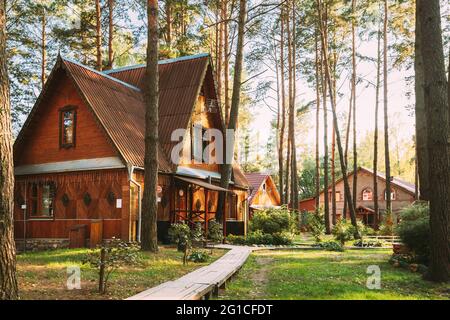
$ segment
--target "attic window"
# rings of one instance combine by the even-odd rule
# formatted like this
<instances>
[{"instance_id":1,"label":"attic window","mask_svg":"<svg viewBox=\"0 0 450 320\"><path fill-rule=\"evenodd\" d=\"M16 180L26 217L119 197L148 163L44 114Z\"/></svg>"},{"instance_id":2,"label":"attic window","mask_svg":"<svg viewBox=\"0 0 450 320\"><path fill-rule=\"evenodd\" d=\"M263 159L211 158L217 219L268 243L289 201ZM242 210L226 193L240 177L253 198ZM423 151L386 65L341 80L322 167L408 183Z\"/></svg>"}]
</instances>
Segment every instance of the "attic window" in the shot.
<instances>
[{"instance_id":1,"label":"attic window","mask_svg":"<svg viewBox=\"0 0 450 320\"><path fill-rule=\"evenodd\" d=\"M76 129L76 108L73 106L68 106L60 109L60 148L68 148L75 147Z\"/></svg>"}]
</instances>

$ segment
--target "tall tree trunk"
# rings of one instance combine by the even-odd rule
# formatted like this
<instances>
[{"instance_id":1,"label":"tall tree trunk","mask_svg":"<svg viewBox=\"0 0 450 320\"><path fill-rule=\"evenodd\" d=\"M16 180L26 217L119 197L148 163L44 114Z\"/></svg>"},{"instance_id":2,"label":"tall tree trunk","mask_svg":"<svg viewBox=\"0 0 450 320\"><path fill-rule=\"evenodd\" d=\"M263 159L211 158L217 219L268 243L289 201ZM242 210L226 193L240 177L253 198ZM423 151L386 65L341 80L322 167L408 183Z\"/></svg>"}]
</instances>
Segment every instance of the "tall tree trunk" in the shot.
<instances>
[{"instance_id":1,"label":"tall tree trunk","mask_svg":"<svg viewBox=\"0 0 450 320\"><path fill-rule=\"evenodd\" d=\"M353 206L356 210L357 192L357 173L358 169L357 158L357 144L356 137L357 139L356 124L356 75L357 77L356 68L356 51L355 36L356 4L356 0L352 0L352 61L352 80L353 102L353 185L352 192Z\"/></svg>"},{"instance_id":2,"label":"tall tree trunk","mask_svg":"<svg viewBox=\"0 0 450 320\"><path fill-rule=\"evenodd\" d=\"M322 96L323 107L324 137L324 189L324 213L325 229L327 235L331 233L330 217L329 204L329 184L328 177L329 179L328 164L329 160L328 153L328 123L327 96L327 89L328 85L326 77L325 54L325 50L328 50L326 44L328 40L327 37L327 27L328 23L327 18L327 9L325 4L325 15L319 14L319 22L321 35L322 49ZM321 13L322 8L319 8ZM320 6L322 4L317 4Z\"/></svg>"},{"instance_id":3,"label":"tall tree trunk","mask_svg":"<svg viewBox=\"0 0 450 320\"><path fill-rule=\"evenodd\" d=\"M158 40L158 0L147 0L148 29L147 59L146 78L146 87L144 92L146 105L145 122L145 164L143 205L142 220L142 237L141 249L154 252L158 252L157 235L157 196L156 191L158 183L158 145L159 141L158 132L159 117L158 106L159 89L158 58L158 51L159 47Z\"/></svg>"},{"instance_id":4,"label":"tall tree trunk","mask_svg":"<svg viewBox=\"0 0 450 320\"><path fill-rule=\"evenodd\" d=\"M359 232L357 226L356 215L351 196L347 173L347 169L346 165L344 161L344 155L341 140L335 103L334 96L330 74L330 67L328 57L328 50L327 46L326 37L324 31L325 28L322 22L322 13L321 0L317 0L317 7L320 26L322 47L323 61L324 59L325 76L328 86L333 116L333 121L335 128L337 145L340 159L341 169L343 177L344 187L348 195L348 199L347 204L349 208L351 221L353 226L355 227L355 231L354 238L360 238Z\"/></svg>"},{"instance_id":5,"label":"tall tree trunk","mask_svg":"<svg viewBox=\"0 0 450 320\"><path fill-rule=\"evenodd\" d=\"M331 224L334 225L336 224L336 217L337 213L336 202L337 201L336 196L336 182L335 161L335 153L336 137L334 125L333 124L332 133L332 137L331 158L331 174L332 194L331 201L332 205L331 216L332 217Z\"/></svg>"},{"instance_id":6,"label":"tall tree trunk","mask_svg":"<svg viewBox=\"0 0 450 320\"><path fill-rule=\"evenodd\" d=\"M46 28L47 22L46 15L46 11L44 6L42 9L41 40L41 90L44 86L46 81L46 75L47 57Z\"/></svg>"},{"instance_id":7,"label":"tall tree trunk","mask_svg":"<svg viewBox=\"0 0 450 320\"><path fill-rule=\"evenodd\" d=\"M439 0L417 0L416 5L420 31L419 36L420 48L423 59L424 83L424 97L428 132L427 133L427 145L429 160L428 170L430 185L430 261L428 277L434 281L450 281L450 257L448 237L450 206L450 158L449 154L450 128L449 124L450 120L448 91L444 59Z\"/></svg>"},{"instance_id":8,"label":"tall tree trunk","mask_svg":"<svg viewBox=\"0 0 450 320\"><path fill-rule=\"evenodd\" d=\"M113 43L114 37L114 4L115 6L114 0L108 0L109 17L109 21L108 42L108 63L107 67L108 69L112 69L113 65L114 55Z\"/></svg>"},{"instance_id":9,"label":"tall tree trunk","mask_svg":"<svg viewBox=\"0 0 450 320\"><path fill-rule=\"evenodd\" d=\"M284 179L284 150L285 128L286 110L285 87L285 74L284 61L285 57L284 52L285 41L284 32L285 8L286 7L282 6L280 16L281 29L280 36L280 60L281 82L281 103L282 107L281 122L281 128L279 134L279 139L280 143L279 150L279 184L281 200L282 204L287 204L287 200L285 196L284 187L285 180Z\"/></svg>"},{"instance_id":10,"label":"tall tree trunk","mask_svg":"<svg viewBox=\"0 0 450 320\"><path fill-rule=\"evenodd\" d=\"M378 191L378 122L379 104L380 84L381 78L380 74L381 68L381 36L380 23L379 25L377 38L377 73L376 82L375 113L374 118L375 122L374 137L374 145L373 168L373 190L374 212L374 225L375 229L378 229L380 218L379 212Z\"/></svg>"},{"instance_id":11,"label":"tall tree trunk","mask_svg":"<svg viewBox=\"0 0 450 320\"><path fill-rule=\"evenodd\" d=\"M389 214L393 214L392 210L391 197L391 183L390 160L389 137L389 129L388 106L388 75L387 77L388 67L388 41L387 37L388 15L388 5L387 0L384 0L384 16L383 39L383 77L384 99L384 136L385 158L386 192L385 190L386 206L386 212ZM396 224L397 218L393 216L394 224Z\"/></svg>"},{"instance_id":12,"label":"tall tree trunk","mask_svg":"<svg viewBox=\"0 0 450 320\"><path fill-rule=\"evenodd\" d=\"M228 20L227 22L228 16L228 0L222 0L222 13L225 21L223 22L224 44L223 70L224 74L224 97L225 109L226 115L225 120L226 127L228 124L230 107L229 84L229 46L229 42Z\"/></svg>"},{"instance_id":13,"label":"tall tree trunk","mask_svg":"<svg viewBox=\"0 0 450 320\"><path fill-rule=\"evenodd\" d=\"M354 92L352 91L353 87L352 87L350 95L349 106L347 123L346 130L345 141L344 160L347 166L348 166L348 152L349 146L350 132L352 120L353 99ZM344 198L343 215L343 219L346 219L347 211L348 211L347 204L348 195L347 194L344 189Z\"/></svg>"},{"instance_id":14,"label":"tall tree trunk","mask_svg":"<svg viewBox=\"0 0 450 320\"><path fill-rule=\"evenodd\" d=\"M216 71L217 77L216 76L217 88L218 100L222 103L222 96L223 98L222 92L223 84L222 86L223 80L222 82L223 76L222 76L223 54L224 41L223 30L223 23L221 22L218 25L219 36L218 41L219 39L218 54L218 63L216 67ZM222 0L218 0L217 7L218 5L219 17L219 21L223 20Z\"/></svg>"},{"instance_id":15,"label":"tall tree trunk","mask_svg":"<svg viewBox=\"0 0 450 320\"><path fill-rule=\"evenodd\" d=\"M430 186L428 168L429 168L427 142L427 129L424 90L424 77L423 62L421 44L421 31L419 25L419 19L417 9L416 12L416 24L415 57L414 65L415 73L415 95L416 99L415 103L416 141L416 146L417 168L419 179L419 194L420 200L429 201L430 199Z\"/></svg>"},{"instance_id":16,"label":"tall tree trunk","mask_svg":"<svg viewBox=\"0 0 450 320\"><path fill-rule=\"evenodd\" d=\"M321 54L317 51L319 50L318 41L318 32L316 29L315 38L315 71L316 93L316 132L315 155L315 210L317 214L320 208L320 154L319 150L320 148L319 144L319 140L320 110L320 103L321 105L320 96L320 85L319 83L322 71L321 69L319 70L321 64L319 56Z\"/></svg>"},{"instance_id":17,"label":"tall tree trunk","mask_svg":"<svg viewBox=\"0 0 450 320\"><path fill-rule=\"evenodd\" d=\"M295 9L295 0L292 0L292 59L292 83L291 106L292 114L291 118L292 136L291 140L292 142L292 170L291 168L292 176L292 200L293 204L292 206L293 210L298 211L299 206L298 189L297 161L296 146L295 132L296 100L296 38L296 33L295 26L296 28Z\"/></svg>"},{"instance_id":18,"label":"tall tree trunk","mask_svg":"<svg viewBox=\"0 0 450 320\"><path fill-rule=\"evenodd\" d=\"M165 8L166 14L165 18L166 22L166 44L169 49L173 48L172 47L172 0L165 0Z\"/></svg>"},{"instance_id":19,"label":"tall tree trunk","mask_svg":"<svg viewBox=\"0 0 450 320\"><path fill-rule=\"evenodd\" d=\"M14 181L13 158L12 143L13 139L11 130L9 81L8 76L6 56L6 1L0 1L0 104L0 144L0 158L1 162L0 173L0 300L7 300L18 299L18 288L16 276L16 253L13 228L14 226L13 218L14 202Z\"/></svg>"},{"instance_id":20,"label":"tall tree trunk","mask_svg":"<svg viewBox=\"0 0 450 320\"><path fill-rule=\"evenodd\" d=\"M95 2L96 12L96 66L97 70L102 71L102 50L101 45L102 40L101 19L101 11L100 0L96 0Z\"/></svg>"},{"instance_id":21,"label":"tall tree trunk","mask_svg":"<svg viewBox=\"0 0 450 320\"><path fill-rule=\"evenodd\" d=\"M230 117L228 125L228 129L233 131L235 133L238 118L240 101L242 72L243 68L243 52L244 46L245 26L247 13L246 12L247 0L240 0L240 7L238 23L238 35L236 51L235 69L233 83L233 90L230 113ZM220 186L226 189L229 187L232 171L232 156L230 159L226 159L221 169L221 177ZM225 196L224 192L220 192L219 197L219 202L218 211L215 218L219 221L222 221L224 209L225 209ZM233 144L233 150L236 148Z\"/></svg>"}]
</instances>

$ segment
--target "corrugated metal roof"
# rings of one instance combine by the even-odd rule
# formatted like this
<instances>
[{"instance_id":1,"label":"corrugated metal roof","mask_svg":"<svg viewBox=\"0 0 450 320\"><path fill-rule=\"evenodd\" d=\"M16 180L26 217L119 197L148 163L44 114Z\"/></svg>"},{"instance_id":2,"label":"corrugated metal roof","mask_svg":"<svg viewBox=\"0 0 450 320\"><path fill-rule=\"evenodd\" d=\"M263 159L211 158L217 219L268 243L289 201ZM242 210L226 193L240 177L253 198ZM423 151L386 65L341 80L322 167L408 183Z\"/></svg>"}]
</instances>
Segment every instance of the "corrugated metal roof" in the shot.
<instances>
[{"instance_id":1,"label":"corrugated metal roof","mask_svg":"<svg viewBox=\"0 0 450 320\"><path fill-rule=\"evenodd\" d=\"M251 193L249 197L249 200L251 204L251 202L259 189L269 176L268 174L262 173L245 173L245 176L249 184L251 189Z\"/></svg>"},{"instance_id":2,"label":"corrugated metal roof","mask_svg":"<svg viewBox=\"0 0 450 320\"><path fill-rule=\"evenodd\" d=\"M144 109L144 105L142 94L138 88L123 85L122 82L110 77L106 77L102 74L98 72L68 60L63 59L63 65L71 76L79 89L81 94L90 107L126 162L133 165L143 167L144 165L143 157L145 148L144 143L144 120L142 116ZM165 171L169 168L164 168L164 161L161 162L161 171Z\"/></svg>"},{"instance_id":3,"label":"corrugated metal roof","mask_svg":"<svg viewBox=\"0 0 450 320\"><path fill-rule=\"evenodd\" d=\"M180 128L186 129L192 113L192 111L204 80L209 62L209 55L203 54L175 59L165 60L159 63L159 133L160 145L169 158L172 147L177 143L171 141L171 135L174 130ZM106 73L111 76L144 90L145 69L145 65L140 65L135 67L123 68L115 70L110 70Z\"/></svg>"},{"instance_id":4,"label":"corrugated metal roof","mask_svg":"<svg viewBox=\"0 0 450 320\"><path fill-rule=\"evenodd\" d=\"M97 119L126 163L138 167L144 167L145 144L144 140L145 124L145 105L143 96L145 73L145 65L140 65L100 72L69 59L58 57L58 60L40 96L19 135L16 143L22 139L25 131L49 87L56 79L55 75L63 68L72 79L82 97L91 108ZM160 61L159 68L159 170L165 172L175 172L175 166L169 161L171 149L177 142L171 142L171 135L174 130L180 128L186 129L188 125L196 100L200 92L204 81L214 82L209 55L205 54ZM233 165L233 180L237 186L247 187L248 183L238 165ZM209 95L215 96L215 85L209 87ZM220 117L216 124L218 128L223 129Z\"/></svg>"}]
</instances>

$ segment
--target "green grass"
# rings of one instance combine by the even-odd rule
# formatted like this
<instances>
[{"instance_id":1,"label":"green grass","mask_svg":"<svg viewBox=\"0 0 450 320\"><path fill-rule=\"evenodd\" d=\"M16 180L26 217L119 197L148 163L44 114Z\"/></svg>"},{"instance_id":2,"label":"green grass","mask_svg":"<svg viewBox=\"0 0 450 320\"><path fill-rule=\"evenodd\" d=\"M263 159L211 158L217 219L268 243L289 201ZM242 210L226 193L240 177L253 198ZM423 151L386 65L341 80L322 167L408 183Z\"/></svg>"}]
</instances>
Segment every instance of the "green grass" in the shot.
<instances>
[{"instance_id":1,"label":"green grass","mask_svg":"<svg viewBox=\"0 0 450 320\"><path fill-rule=\"evenodd\" d=\"M261 251L253 253L238 275L221 294L221 299L383 299L449 299L450 288L449 284L435 284L422 280L420 275L407 270L395 268L387 262L391 254L391 250L348 250L344 252L310 251L287 250L283 251ZM366 273L368 265L378 265L381 270L381 290L369 290L366 286L367 277L370 276Z\"/></svg>"},{"instance_id":2,"label":"green grass","mask_svg":"<svg viewBox=\"0 0 450 320\"><path fill-rule=\"evenodd\" d=\"M82 260L89 249L72 249L18 254L17 259L18 279L21 299L49 299L53 300L68 299L81 299L85 300L96 299L124 299L166 281L173 280L213 261L224 254L223 250L214 250L212 258L208 263L190 263L184 267L182 263L182 253L177 252L175 248L167 247L160 247L160 252L156 254L143 253L143 261L141 265L137 266L121 268L111 275L108 285L108 292L104 295L97 294L98 280L98 271L86 265L82 265ZM81 270L81 290L67 290L66 284L67 278L67 270L68 266L79 266Z\"/></svg>"}]
</instances>

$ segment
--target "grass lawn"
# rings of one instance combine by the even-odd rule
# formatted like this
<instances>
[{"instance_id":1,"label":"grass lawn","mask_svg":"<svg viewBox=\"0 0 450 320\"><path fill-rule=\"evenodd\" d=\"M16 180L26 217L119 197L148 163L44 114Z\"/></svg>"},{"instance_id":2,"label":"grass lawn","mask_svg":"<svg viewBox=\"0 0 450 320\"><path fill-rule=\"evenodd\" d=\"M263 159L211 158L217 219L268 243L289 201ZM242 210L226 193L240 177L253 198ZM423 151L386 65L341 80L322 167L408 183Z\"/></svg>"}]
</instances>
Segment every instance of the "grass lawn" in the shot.
<instances>
[{"instance_id":1,"label":"grass lawn","mask_svg":"<svg viewBox=\"0 0 450 320\"><path fill-rule=\"evenodd\" d=\"M302 251L295 250L273 251L260 251L253 253L234 280L230 282L226 290L221 293L220 299L382 299L450 299L450 284L434 284L422 280L419 274L412 273L404 269L395 268L388 263L392 250L381 249L373 250L365 250L348 250L344 252L331 252L318 250ZM381 290L369 290L366 286L367 277L366 270L369 265L378 265L381 270Z\"/></svg>"},{"instance_id":2,"label":"grass lawn","mask_svg":"<svg viewBox=\"0 0 450 320\"><path fill-rule=\"evenodd\" d=\"M141 266L122 268L113 273L108 283L108 291L106 295L101 295L97 293L98 283L98 271L82 264L82 259L89 249L75 249L59 250L21 254L17 256L18 279L21 299L49 299L53 300L66 299L123 299L169 280L173 280L197 268L207 264L223 255L226 251L214 249L211 261L207 263L190 263L185 267L182 263L182 253L177 252L175 248L161 246L159 254L144 253L143 262ZM67 276L67 266L79 265L81 269L81 290L67 290L66 286Z\"/></svg>"}]
</instances>

